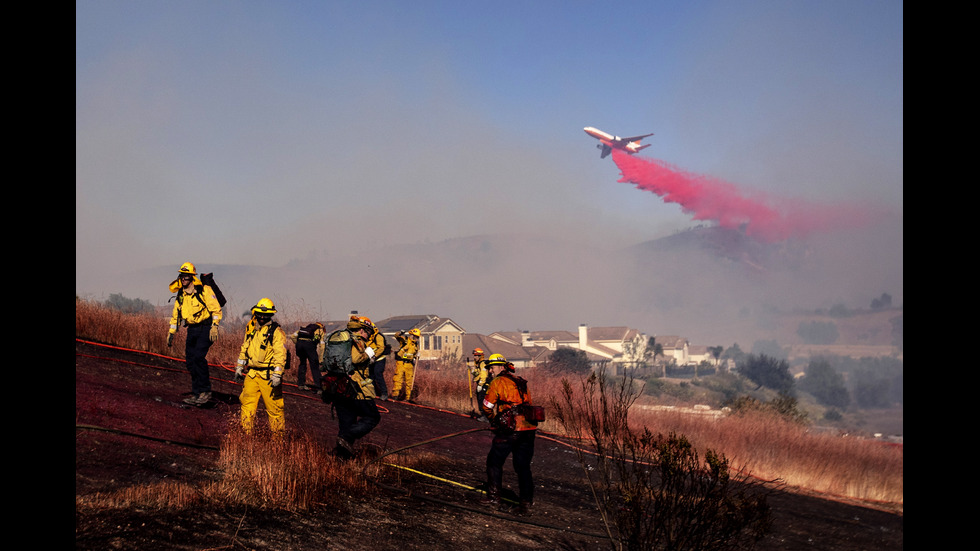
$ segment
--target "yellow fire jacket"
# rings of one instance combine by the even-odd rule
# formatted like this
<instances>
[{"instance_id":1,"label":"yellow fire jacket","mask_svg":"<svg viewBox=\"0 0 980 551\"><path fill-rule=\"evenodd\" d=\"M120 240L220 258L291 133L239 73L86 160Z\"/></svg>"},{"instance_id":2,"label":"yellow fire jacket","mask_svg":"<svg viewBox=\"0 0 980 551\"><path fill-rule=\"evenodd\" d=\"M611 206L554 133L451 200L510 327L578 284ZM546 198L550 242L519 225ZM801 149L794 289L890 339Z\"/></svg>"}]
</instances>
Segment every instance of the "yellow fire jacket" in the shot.
<instances>
[{"instance_id":1,"label":"yellow fire jacket","mask_svg":"<svg viewBox=\"0 0 980 551\"><path fill-rule=\"evenodd\" d=\"M285 334L281 327L272 323L261 326L257 326L253 318L246 329L246 335L240 350L239 361L244 360L247 369L267 372L263 378L268 378L268 372L273 371L282 372L285 366L286 360ZM273 331L271 338L269 336L269 330Z\"/></svg>"},{"instance_id":2,"label":"yellow fire jacket","mask_svg":"<svg viewBox=\"0 0 980 551\"><path fill-rule=\"evenodd\" d=\"M379 332L375 331L368 339L367 344L369 346L374 350L375 354L373 361L379 361L384 355L386 344L385 337Z\"/></svg>"},{"instance_id":3,"label":"yellow fire jacket","mask_svg":"<svg viewBox=\"0 0 980 551\"><path fill-rule=\"evenodd\" d=\"M195 291L189 294L178 286L176 298L170 323L170 333L175 333L181 320L187 325L195 325L203 322L211 317L211 325L216 326L220 323L222 316L221 308L213 291L209 286L203 284L203 290L199 292ZM195 284L200 286L200 281L195 278Z\"/></svg>"},{"instance_id":4,"label":"yellow fire jacket","mask_svg":"<svg viewBox=\"0 0 980 551\"><path fill-rule=\"evenodd\" d=\"M486 386L488 381L491 377L491 372L482 356L479 356L474 359L473 363L470 367L471 376L478 386Z\"/></svg>"},{"instance_id":5,"label":"yellow fire jacket","mask_svg":"<svg viewBox=\"0 0 980 551\"><path fill-rule=\"evenodd\" d=\"M401 336L397 336L400 347L396 354L396 361L410 363L414 364L417 358L418 350L418 342L412 338Z\"/></svg>"},{"instance_id":6,"label":"yellow fire jacket","mask_svg":"<svg viewBox=\"0 0 980 551\"><path fill-rule=\"evenodd\" d=\"M373 382L370 378L370 367L374 360L364 351L368 345L361 337L353 334L354 342L351 348L351 359L354 369L350 376L353 381L357 383L359 392L355 399L362 400L374 399L376 395L374 388Z\"/></svg>"}]
</instances>

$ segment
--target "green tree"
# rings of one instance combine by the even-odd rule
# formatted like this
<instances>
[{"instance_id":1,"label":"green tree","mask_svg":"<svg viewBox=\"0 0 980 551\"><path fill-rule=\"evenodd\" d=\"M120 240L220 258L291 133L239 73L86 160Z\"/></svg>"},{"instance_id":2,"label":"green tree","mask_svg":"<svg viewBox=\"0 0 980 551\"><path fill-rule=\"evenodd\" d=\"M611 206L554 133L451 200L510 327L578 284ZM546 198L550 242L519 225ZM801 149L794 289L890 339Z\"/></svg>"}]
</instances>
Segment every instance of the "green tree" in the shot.
<instances>
[{"instance_id":1,"label":"green tree","mask_svg":"<svg viewBox=\"0 0 980 551\"><path fill-rule=\"evenodd\" d=\"M870 306L872 310L886 309L891 308L892 304L892 298L890 294L886 293L882 293L882 295L878 298L873 299Z\"/></svg>"},{"instance_id":2,"label":"green tree","mask_svg":"<svg viewBox=\"0 0 980 551\"><path fill-rule=\"evenodd\" d=\"M733 343L733 345L724 351L722 355L722 359L730 359L734 361L736 366L740 365L746 359L747 355L740 347L737 343Z\"/></svg>"},{"instance_id":3,"label":"green tree","mask_svg":"<svg viewBox=\"0 0 980 551\"><path fill-rule=\"evenodd\" d=\"M717 366L720 360L721 356L725 349L721 346L712 346L707 348L708 352L710 353L714 360L715 365Z\"/></svg>"},{"instance_id":4,"label":"green tree","mask_svg":"<svg viewBox=\"0 0 980 551\"><path fill-rule=\"evenodd\" d=\"M150 313L156 310L153 304L143 299L134 299L128 298L118 293L110 294L108 298L104 303L106 307L117 310L121 312L130 314L139 313Z\"/></svg>"},{"instance_id":5,"label":"green tree","mask_svg":"<svg viewBox=\"0 0 980 551\"><path fill-rule=\"evenodd\" d=\"M766 355L778 359L788 359L788 354L787 350L780 346L774 338L769 340L760 340L753 343L751 353L757 355Z\"/></svg>"},{"instance_id":6,"label":"green tree","mask_svg":"<svg viewBox=\"0 0 980 551\"><path fill-rule=\"evenodd\" d=\"M847 407L850 402L850 396L845 385L843 376L832 368L828 360L821 358L812 360L806 369L804 378L800 381L800 389L811 394L823 405L841 408Z\"/></svg>"},{"instance_id":7,"label":"green tree","mask_svg":"<svg viewBox=\"0 0 980 551\"><path fill-rule=\"evenodd\" d=\"M839 332L836 324L832 322L809 321L811 322L801 322L798 326L796 333L801 337L806 344L834 344L839 338Z\"/></svg>"},{"instance_id":8,"label":"green tree","mask_svg":"<svg viewBox=\"0 0 980 551\"><path fill-rule=\"evenodd\" d=\"M637 339L625 342L623 346L623 355L629 367L638 368L643 368L648 366L654 358L655 350L655 339L651 336L645 343L638 336Z\"/></svg>"},{"instance_id":9,"label":"green tree","mask_svg":"<svg viewBox=\"0 0 980 551\"><path fill-rule=\"evenodd\" d=\"M759 388L764 387L786 394L792 394L794 383L793 377L789 372L789 364L787 360L778 359L764 354L749 354L743 365L739 367L739 373L750 380L757 384Z\"/></svg>"},{"instance_id":10,"label":"green tree","mask_svg":"<svg viewBox=\"0 0 980 551\"><path fill-rule=\"evenodd\" d=\"M565 347L560 347L552 353L544 363L545 368L556 373L571 373L584 374L591 371L591 365L585 352L581 350Z\"/></svg>"},{"instance_id":11,"label":"green tree","mask_svg":"<svg viewBox=\"0 0 980 551\"><path fill-rule=\"evenodd\" d=\"M903 381L903 364L900 360L893 358L882 357L878 358L861 358L853 372L853 395L855 400L861 407L872 408L882 408L891 407L896 404L903 404L904 400Z\"/></svg>"}]
</instances>

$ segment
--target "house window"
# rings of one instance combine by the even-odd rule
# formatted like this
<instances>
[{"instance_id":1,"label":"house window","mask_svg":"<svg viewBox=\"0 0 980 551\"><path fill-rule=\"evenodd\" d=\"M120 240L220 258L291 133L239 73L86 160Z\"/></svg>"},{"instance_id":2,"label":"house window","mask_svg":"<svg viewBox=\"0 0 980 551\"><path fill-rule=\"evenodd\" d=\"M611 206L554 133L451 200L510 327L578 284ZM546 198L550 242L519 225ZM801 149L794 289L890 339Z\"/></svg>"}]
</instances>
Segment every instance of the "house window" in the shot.
<instances>
[{"instance_id":1,"label":"house window","mask_svg":"<svg viewBox=\"0 0 980 551\"><path fill-rule=\"evenodd\" d=\"M442 346L442 336L434 335L428 337L427 342L428 340L427 348L431 350L441 350Z\"/></svg>"}]
</instances>

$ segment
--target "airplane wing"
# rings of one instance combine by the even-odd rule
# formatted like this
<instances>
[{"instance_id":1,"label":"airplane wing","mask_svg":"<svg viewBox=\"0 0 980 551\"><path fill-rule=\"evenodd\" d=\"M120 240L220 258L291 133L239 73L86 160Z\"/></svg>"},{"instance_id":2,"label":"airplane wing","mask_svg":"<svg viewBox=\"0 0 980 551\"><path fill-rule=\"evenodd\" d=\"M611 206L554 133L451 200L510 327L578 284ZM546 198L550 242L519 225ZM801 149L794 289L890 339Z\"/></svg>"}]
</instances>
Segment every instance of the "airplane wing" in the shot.
<instances>
[{"instance_id":1,"label":"airplane wing","mask_svg":"<svg viewBox=\"0 0 980 551\"><path fill-rule=\"evenodd\" d=\"M620 139L628 143L629 142L638 141L646 137L648 137L654 135L653 133L649 133L651 134L647 134L633 137L630 137L622 138Z\"/></svg>"},{"instance_id":2,"label":"airplane wing","mask_svg":"<svg viewBox=\"0 0 980 551\"><path fill-rule=\"evenodd\" d=\"M599 158L605 158L610 154L612 149L610 146L606 145L603 144L602 148L601 157Z\"/></svg>"}]
</instances>

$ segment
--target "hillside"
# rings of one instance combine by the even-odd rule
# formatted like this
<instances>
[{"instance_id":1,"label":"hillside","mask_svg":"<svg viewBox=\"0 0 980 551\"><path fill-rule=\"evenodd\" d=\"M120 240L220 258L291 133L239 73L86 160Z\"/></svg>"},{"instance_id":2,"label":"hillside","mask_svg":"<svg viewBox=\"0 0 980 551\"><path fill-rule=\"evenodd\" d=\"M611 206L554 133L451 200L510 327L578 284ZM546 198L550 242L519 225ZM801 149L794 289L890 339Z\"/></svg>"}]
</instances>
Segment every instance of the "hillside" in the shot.
<instances>
[{"instance_id":1,"label":"hillside","mask_svg":"<svg viewBox=\"0 0 980 551\"><path fill-rule=\"evenodd\" d=\"M843 305L861 309L883 292L895 293L896 304L902 304L902 248L878 246L879 240L846 236L798 243L762 244L735 231L702 226L621 249L543 235L491 234L456 238L433 243L403 243L335 251L312 249L309 255L280 266L212 265L207 258L194 259L200 269L214 272L230 301L229 312L241 313L263 296L271 296L286 316L337 319L355 309L376 319L423 312L450 317L473 334L515 329L554 330L574 328L583 323L592 326L627 325L652 335L682 335L704 345L741 343L746 349L757 339L771 338L772 314ZM102 301L112 292L165 305L170 297L167 287L183 257L150 269L120 274L76 274L77 293ZM889 231L887 243L893 244L901 226Z\"/></svg>"},{"instance_id":2,"label":"hillside","mask_svg":"<svg viewBox=\"0 0 980 551\"><path fill-rule=\"evenodd\" d=\"M326 507L303 513L216 506L186 510L156 509L149 507L92 511L83 505L94 494L171 481L205 485L223 474L214 468L220 439L236 417L238 387L224 368L212 367L216 401L211 409L188 408L179 401L189 385L181 363L172 359L76 342L76 549L269 549L299 551L319 549L430 550L483 549L505 547L515 549L608 549L579 467L567 443L544 433L539 438L533 463L537 490L534 516L525 519L482 509L477 503L480 493L464 488L480 485L489 434L481 431L434 442L425 451L433 457L428 464L437 479L401 473L363 495L347 496L343 510ZM903 511L780 489L773 492L769 501L774 513L774 531L756 547L763 550L830 549L840 550L903 549ZM368 438L370 448L387 450L482 427L465 415L401 403L384 403L382 423ZM336 436L336 421L330 418L329 409L312 395L287 387L287 425L331 446ZM505 487L514 488L513 472L505 471Z\"/></svg>"}]
</instances>

